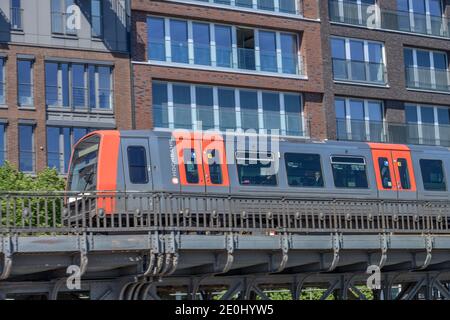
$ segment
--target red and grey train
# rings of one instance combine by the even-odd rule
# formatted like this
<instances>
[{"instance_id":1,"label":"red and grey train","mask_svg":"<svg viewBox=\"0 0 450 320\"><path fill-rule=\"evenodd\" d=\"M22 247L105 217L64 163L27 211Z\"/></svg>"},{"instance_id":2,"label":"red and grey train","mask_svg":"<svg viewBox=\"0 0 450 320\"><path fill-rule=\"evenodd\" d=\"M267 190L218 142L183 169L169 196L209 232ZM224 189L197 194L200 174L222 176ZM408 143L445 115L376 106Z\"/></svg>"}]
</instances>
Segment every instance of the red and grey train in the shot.
<instances>
[{"instance_id":1,"label":"red and grey train","mask_svg":"<svg viewBox=\"0 0 450 320\"><path fill-rule=\"evenodd\" d=\"M158 191L194 194L223 194L245 196L287 196L307 198L414 200L450 200L449 184L450 174L450 149L444 147L394 144L330 141L308 141L280 136L276 149L267 148L264 152L250 151L253 137L244 137L245 144L236 143L240 135L233 135L231 145L229 135L221 133L133 131L94 131L78 142L73 151L67 185L67 191L88 192L94 191L147 192ZM275 162L278 170L272 170Z\"/></svg>"}]
</instances>

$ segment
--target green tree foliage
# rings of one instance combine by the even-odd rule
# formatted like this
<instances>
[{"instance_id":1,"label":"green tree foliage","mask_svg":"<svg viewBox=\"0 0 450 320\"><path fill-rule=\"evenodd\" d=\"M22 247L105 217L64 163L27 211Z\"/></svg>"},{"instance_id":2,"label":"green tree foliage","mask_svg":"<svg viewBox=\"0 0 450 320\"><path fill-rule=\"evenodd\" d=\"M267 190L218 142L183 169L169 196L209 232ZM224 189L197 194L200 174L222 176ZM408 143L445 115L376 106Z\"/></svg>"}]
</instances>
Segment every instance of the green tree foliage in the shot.
<instances>
[{"instance_id":1,"label":"green tree foliage","mask_svg":"<svg viewBox=\"0 0 450 320\"><path fill-rule=\"evenodd\" d=\"M9 226L22 227L39 226L43 227L50 226L55 226L61 224L61 209L63 205L64 197L57 191L63 191L65 186L65 180L60 177L55 169L46 169L42 171L35 176L28 175L20 172L14 167L10 163L6 162L0 169L0 226ZM41 196L45 193L46 197Z\"/></svg>"}]
</instances>

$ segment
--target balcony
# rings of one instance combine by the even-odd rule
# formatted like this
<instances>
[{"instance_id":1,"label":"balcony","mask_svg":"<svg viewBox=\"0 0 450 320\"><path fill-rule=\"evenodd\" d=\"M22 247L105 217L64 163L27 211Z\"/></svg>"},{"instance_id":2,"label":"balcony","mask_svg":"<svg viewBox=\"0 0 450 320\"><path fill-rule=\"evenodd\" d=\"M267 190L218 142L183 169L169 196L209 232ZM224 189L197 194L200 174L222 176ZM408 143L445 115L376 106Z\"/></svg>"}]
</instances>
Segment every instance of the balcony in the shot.
<instances>
[{"instance_id":1,"label":"balcony","mask_svg":"<svg viewBox=\"0 0 450 320\"><path fill-rule=\"evenodd\" d=\"M228 130L253 130L257 132L260 130L266 130L270 134L273 130L277 130L279 135L288 136L306 137L309 136L307 121L304 121L299 113L288 112L284 113L273 111L259 111L255 109L251 109L241 108L238 112L233 108L219 108L219 110L214 110L212 106L196 106L196 118L195 125L192 116L192 109L191 105L185 104L178 104L170 109L165 105L153 105L153 115L154 127L160 129L199 129L204 130L213 129L217 129L224 132ZM217 118L217 123L214 122ZM239 128L237 123L240 123Z\"/></svg>"},{"instance_id":2,"label":"balcony","mask_svg":"<svg viewBox=\"0 0 450 320\"><path fill-rule=\"evenodd\" d=\"M412 33L430 36L450 38L450 23L449 19L443 17L426 14L421 14L412 12L396 11L375 8L371 5L365 4L358 4L354 2L331 0L329 2L329 9L330 21L366 27L376 29L382 29L395 31ZM379 10L379 14L376 14L376 10Z\"/></svg>"},{"instance_id":3,"label":"balcony","mask_svg":"<svg viewBox=\"0 0 450 320\"><path fill-rule=\"evenodd\" d=\"M222 46L203 44L163 40L149 41L149 61L161 61L202 66L208 66L241 70L282 74L287 75L305 76L304 70L298 55L285 52L281 53L274 51L267 51L250 48L245 48L232 46L228 47ZM377 66L370 65L369 73L374 73ZM170 47L170 56L168 52ZM372 77L377 77L373 74Z\"/></svg>"},{"instance_id":4,"label":"balcony","mask_svg":"<svg viewBox=\"0 0 450 320\"><path fill-rule=\"evenodd\" d=\"M13 8L15 7L11 8L11 15L10 19L11 27L12 30L23 30L23 9L21 8Z\"/></svg>"},{"instance_id":5,"label":"balcony","mask_svg":"<svg viewBox=\"0 0 450 320\"><path fill-rule=\"evenodd\" d=\"M434 145L450 147L450 125L438 124L440 125L430 124L398 123L377 121L361 120L337 119L336 124L337 131L336 132L337 140L348 141L378 142L387 143L409 144L420 145Z\"/></svg>"},{"instance_id":6,"label":"balcony","mask_svg":"<svg viewBox=\"0 0 450 320\"><path fill-rule=\"evenodd\" d=\"M450 93L450 72L447 70L439 69L435 69L415 67L405 67L406 84L407 88L431 91L447 92Z\"/></svg>"},{"instance_id":7,"label":"balcony","mask_svg":"<svg viewBox=\"0 0 450 320\"><path fill-rule=\"evenodd\" d=\"M387 81L387 72L384 63L380 63L361 61L332 58L333 70L333 74L334 80L341 81L355 82L379 85L386 85Z\"/></svg>"},{"instance_id":8,"label":"balcony","mask_svg":"<svg viewBox=\"0 0 450 320\"><path fill-rule=\"evenodd\" d=\"M89 90L89 88L77 86L62 86L46 85L46 104L49 109L62 109L70 111L76 110L107 111L112 111L113 107L113 101L114 91L111 89L98 88L94 91Z\"/></svg>"}]
</instances>

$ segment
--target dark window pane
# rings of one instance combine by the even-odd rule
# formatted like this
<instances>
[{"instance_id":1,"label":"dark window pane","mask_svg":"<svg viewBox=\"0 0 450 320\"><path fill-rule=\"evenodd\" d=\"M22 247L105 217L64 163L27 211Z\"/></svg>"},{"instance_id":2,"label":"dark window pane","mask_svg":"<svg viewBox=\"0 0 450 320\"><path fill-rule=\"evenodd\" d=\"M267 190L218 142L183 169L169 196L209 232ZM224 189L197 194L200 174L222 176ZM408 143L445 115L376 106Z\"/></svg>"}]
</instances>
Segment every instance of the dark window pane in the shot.
<instances>
[{"instance_id":1,"label":"dark window pane","mask_svg":"<svg viewBox=\"0 0 450 320\"><path fill-rule=\"evenodd\" d=\"M170 20L170 27L172 59L173 62L188 63L188 35L187 22L178 20Z\"/></svg>"},{"instance_id":2,"label":"dark window pane","mask_svg":"<svg viewBox=\"0 0 450 320\"><path fill-rule=\"evenodd\" d=\"M129 146L127 149L128 158L129 172L130 182L133 184L145 184L149 182L148 175L147 166L146 149L141 146Z\"/></svg>"},{"instance_id":3,"label":"dark window pane","mask_svg":"<svg viewBox=\"0 0 450 320\"><path fill-rule=\"evenodd\" d=\"M210 87L201 87L197 86L196 89L196 99L197 119L198 125L201 126L200 128L204 130L214 128L213 92L213 89Z\"/></svg>"},{"instance_id":4,"label":"dark window pane","mask_svg":"<svg viewBox=\"0 0 450 320\"><path fill-rule=\"evenodd\" d=\"M46 96L46 104L49 106L55 106L59 105L58 92L59 92L58 83L58 63L51 63L47 62L46 64L45 62L45 74Z\"/></svg>"},{"instance_id":5,"label":"dark window pane","mask_svg":"<svg viewBox=\"0 0 450 320\"><path fill-rule=\"evenodd\" d=\"M81 108L86 106L85 99L86 90L85 79L85 66L80 64L72 64L72 92L73 106L76 108Z\"/></svg>"},{"instance_id":6,"label":"dark window pane","mask_svg":"<svg viewBox=\"0 0 450 320\"><path fill-rule=\"evenodd\" d=\"M294 187L323 187L324 183L322 174L321 165L320 155L314 154L307 154L285 153L285 162L287 174L288 184Z\"/></svg>"},{"instance_id":7,"label":"dark window pane","mask_svg":"<svg viewBox=\"0 0 450 320\"><path fill-rule=\"evenodd\" d=\"M112 107L111 90L111 67L104 67L100 66L97 67L98 77L98 92L97 90L98 98L98 107L102 109L109 109Z\"/></svg>"},{"instance_id":8,"label":"dark window pane","mask_svg":"<svg viewBox=\"0 0 450 320\"><path fill-rule=\"evenodd\" d=\"M235 99L235 91L232 89L218 89L219 118L220 129L224 131L228 129L236 130L236 122Z\"/></svg>"},{"instance_id":9,"label":"dark window pane","mask_svg":"<svg viewBox=\"0 0 450 320\"><path fill-rule=\"evenodd\" d=\"M409 171L408 164L407 160L403 158L399 158L398 160L397 158L397 164L400 177L400 180L402 189L408 190L411 189L411 185Z\"/></svg>"},{"instance_id":10,"label":"dark window pane","mask_svg":"<svg viewBox=\"0 0 450 320\"><path fill-rule=\"evenodd\" d=\"M368 188L368 184L366 172L366 166L364 158L358 157L332 157L332 167L335 186L338 188Z\"/></svg>"},{"instance_id":11,"label":"dark window pane","mask_svg":"<svg viewBox=\"0 0 450 320\"><path fill-rule=\"evenodd\" d=\"M446 191L446 184L442 160L433 160L421 159L420 162L422 177L423 179L424 189L430 191Z\"/></svg>"},{"instance_id":12,"label":"dark window pane","mask_svg":"<svg viewBox=\"0 0 450 320\"><path fill-rule=\"evenodd\" d=\"M239 152L236 158L239 181L240 185L252 185L269 186L273 186L277 185L277 180L274 165L273 155L269 154L252 153L252 154L247 153L239 154Z\"/></svg>"},{"instance_id":13,"label":"dark window pane","mask_svg":"<svg viewBox=\"0 0 450 320\"><path fill-rule=\"evenodd\" d=\"M202 65L211 65L210 52L210 35L209 24L201 23L192 23L193 32L194 52L194 63Z\"/></svg>"},{"instance_id":14,"label":"dark window pane","mask_svg":"<svg viewBox=\"0 0 450 320\"><path fill-rule=\"evenodd\" d=\"M18 101L20 105L33 105L32 91L33 93L32 80L32 61L28 60L18 60L17 66L18 70L17 69L18 85Z\"/></svg>"},{"instance_id":15,"label":"dark window pane","mask_svg":"<svg viewBox=\"0 0 450 320\"><path fill-rule=\"evenodd\" d=\"M34 171L34 159L33 136L33 126L29 125L19 125L19 167L20 171L29 172Z\"/></svg>"},{"instance_id":16,"label":"dark window pane","mask_svg":"<svg viewBox=\"0 0 450 320\"><path fill-rule=\"evenodd\" d=\"M392 182L388 159L384 157L380 157L379 159L378 157L378 162L380 174L381 179L383 188L386 189L392 189Z\"/></svg>"},{"instance_id":17,"label":"dark window pane","mask_svg":"<svg viewBox=\"0 0 450 320\"><path fill-rule=\"evenodd\" d=\"M154 82L152 85L152 92L153 114L154 127L167 128L169 127L168 118L168 110L167 105L168 101L167 84L165 83L160 83Z\"/></svg>"},{"instance_id":18,"label":"dark window pane","mask_svg":"<svg viewBox=\"0 0 450 320\"><path fill-rule=\"evenodd\" d=\"M0 165L3 165L5 160L6 146L5 127L5 125L4 124L0 124Z\"/></svg>"},{"instance_id":19,"label":"dark window pane","mask_svg":"<svg viewBox=\"0 0 450 320\"><path fill-rule=\"evenodd\" d=\"M151 17L147 19L147 27L149 54L149 60L158 60L162 61L166 60L165 47L165 24L164 19L160 18L155 18Z\"/></svg>"},{"instance_id":20,"label":"dark window pane","mask_svg":"<svg viewBox=\"0 0 450 320\"><path fill-rule=\"evenodd\" d=\"M197 156L194 149L185 149L184 152L184 164L187 182L191 184L198 184L199 182L199 174L198 169Z\"/></svg>"},{"instance_id":21,"label":"dark window pane","mask_svg":"<svg viewBox=\"0 0 450 320\"><path fill-rule=\"evenodd\" d=\"M209 169L210 179L211 184L215 184L218 185L222 184L222 176L221 163L220 152L217 150L210 150L208 151L207 152L207 156Z\"/></svg>"},{"instance_id":22,"label":"dark window pane","mask_svg":"<svg viewBox=\"0 0 450 320\"><path fill-rule=\"evenodd\" d=\"M192 128L191 111L191 103L190 86L184 85L173 85L173 92L174 114L174 124L175 128L179 128L190 129Z\"/></svg>"},{"instance_id":23,"label":"dark window pane","mask_svg":"<svg viewBox=\"0 0 450 320\"><path fill-rule=\"evenodd\" d=\"M59 144L60 134L60 128L56 127L48 127L47 130L47 164L49 168L56 168L59 172L60 168L60 148Z\"/></svg>"}]
</instances>

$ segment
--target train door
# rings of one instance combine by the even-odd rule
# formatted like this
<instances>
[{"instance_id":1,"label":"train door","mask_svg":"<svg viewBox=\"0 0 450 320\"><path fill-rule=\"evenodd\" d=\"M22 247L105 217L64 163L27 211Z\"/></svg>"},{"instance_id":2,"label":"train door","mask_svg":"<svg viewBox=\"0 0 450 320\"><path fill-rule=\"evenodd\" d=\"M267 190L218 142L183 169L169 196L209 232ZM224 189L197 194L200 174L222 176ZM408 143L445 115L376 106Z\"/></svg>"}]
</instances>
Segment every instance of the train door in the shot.
<instances>
[{"instance_id":1,"label":"train door","mask_svg":"<svg viewBox=\"0 0 450 320\"><path fill-rule=\"evenodd\" d=\"M378 190L380 198L385 199L391 199L410 200L416 198L416 188L415 179L413 174L411 156L410 150L405 147L393 145L385 145L371 144Z\"/></svg>"},{"instance_id":2,"label":"train door","mask_svg":"<svg viewBox=\"0 0 450 320\"><path fill-rule=\"evenodd\" d=\"M176 148L181 189L182 192L191 193L203 193L206 191L205 180L205 174L204 174L201 137L201 133L191 133L187 131L177 131L173 133L173 135L176 141Z\"/></svg>"},{"instance_id":3,"label":"train door","mask_svg":"<svg viewBox=\"0 0 450 320\"><path fill-rule=\"evenodd\" d=\"M223 136L219 134L205 133L202 139L203 165L205 180L206 192L211 193L229 193L229 179L227 161Z\"/></svg>"},{"instance_id":4,"label":"train door","mask_svg":"<svg viewBox=\"0 0 450 320\"><path fill-rule=\"evenodd\" d=\"M143 209L147 208L147 204L142 202L142 197L132 194L135 193L149 192L153 190L151 171L151 167L148 138L127 138L121 140L122 150L123 168L124 175L125 189L128 195L127 197L126 204L127 210L132 210L140 208Z\"/></svg>"}]
</instances>

